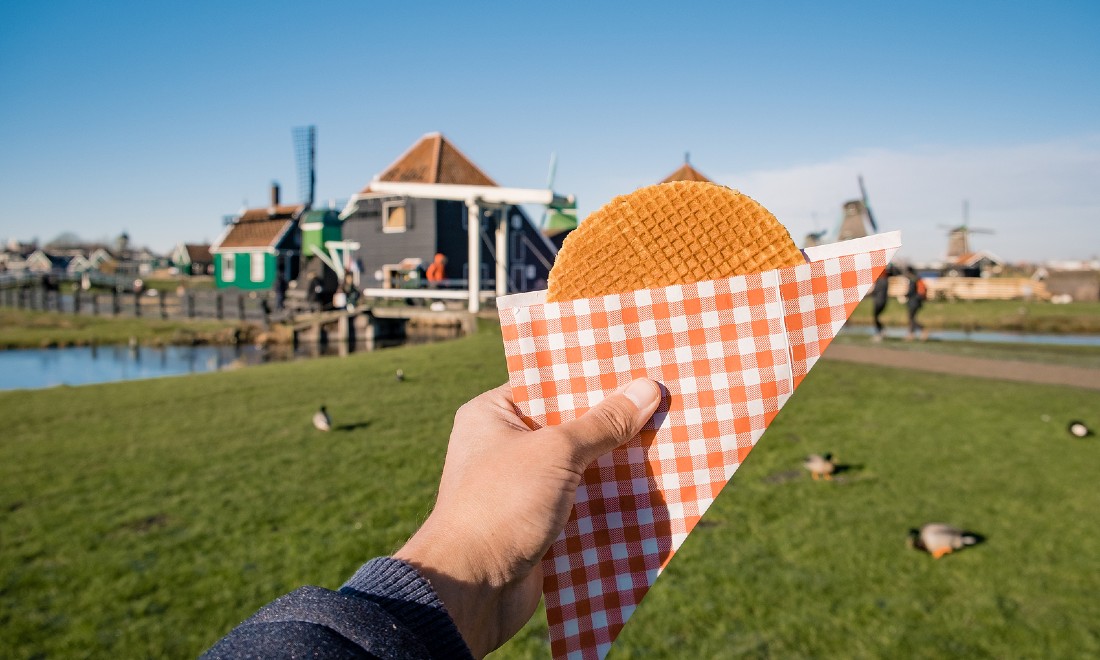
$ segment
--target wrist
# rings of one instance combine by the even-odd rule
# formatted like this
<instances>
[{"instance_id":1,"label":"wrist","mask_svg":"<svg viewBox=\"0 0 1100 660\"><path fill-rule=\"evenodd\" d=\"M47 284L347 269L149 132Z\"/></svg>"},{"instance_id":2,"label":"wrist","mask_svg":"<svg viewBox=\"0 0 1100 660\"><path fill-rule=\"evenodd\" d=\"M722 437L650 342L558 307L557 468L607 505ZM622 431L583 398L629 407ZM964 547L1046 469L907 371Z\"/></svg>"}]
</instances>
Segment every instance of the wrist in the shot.
<instances>
[{"instance_id":1,"label":"wrist","mask_svg":"<svg viewBox=\"0 0 1100 660\"><path fill-rule=\"evenodd\" d=\"M453 542L447 542L448 532L436 529L430 518L423 527L399 550L392 556L413 566L430 584L474 656L481 659L497 646L494 641L498 635L493 625L499 595L466 554L455 549L463 547L454 535L449 535Z\"/></svg>"},{"instance_id":2,"label":"wrist","mask_svg":"<svg viewBox=\"0 0 1100 660\"><path fill-rule=\"evenodd\" d=\"M379 605L426 646L429 657L468 658L471 654L458 628L443 602L426 577L407 562L391 557L378 557L364 564L341 588L340 593L357 596L373 602Z\"/></svg>"}]
</instances>

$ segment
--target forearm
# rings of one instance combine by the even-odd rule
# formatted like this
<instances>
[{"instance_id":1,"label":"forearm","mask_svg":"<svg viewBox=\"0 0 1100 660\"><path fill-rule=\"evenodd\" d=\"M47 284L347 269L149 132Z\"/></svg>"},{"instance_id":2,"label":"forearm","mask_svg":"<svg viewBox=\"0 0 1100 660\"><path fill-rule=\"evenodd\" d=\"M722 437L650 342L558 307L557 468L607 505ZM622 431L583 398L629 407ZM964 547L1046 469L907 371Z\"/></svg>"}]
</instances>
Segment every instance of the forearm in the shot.
<instances>
[{"instance_id":1,"label":"forearm","mask_svg":"<svg viewBox=\"0 0 1100 660\"><path fill-rule=\"evenodd\" d=\"M408 564L392 558L378 558L368 562L337 592L317 587L305 587L272 602L237 627L204 654L203 658L290 657L303 653L312 657L471 658L470 652L431 585Z\"/></svg>"}]
</instances>

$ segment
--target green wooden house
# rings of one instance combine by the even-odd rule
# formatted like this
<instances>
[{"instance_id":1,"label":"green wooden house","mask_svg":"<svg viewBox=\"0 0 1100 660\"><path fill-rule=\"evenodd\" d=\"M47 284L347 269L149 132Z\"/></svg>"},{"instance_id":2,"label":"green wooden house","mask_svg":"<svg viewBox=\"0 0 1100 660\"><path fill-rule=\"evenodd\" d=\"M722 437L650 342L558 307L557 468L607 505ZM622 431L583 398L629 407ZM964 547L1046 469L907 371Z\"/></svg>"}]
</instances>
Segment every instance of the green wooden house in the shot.
<instances>
[{"instance_id":1,"label":"green wooden house","mask_svg":"<svg viewBox=\"0 0 1100 660\"><path fill-rule=\"evenodd\" d=\"M269 207L247 209L231 221L223 234L210 248L213 259L216 287L255 290L269 289L273 287L279 274L288 282L297 278L300 263L302 238L298 223L307 210L305 205L279 205L279 190L277 184L272 187L272 202Z\"/></svg>"},{"instance_id":2,"label":"green wooden house","mask_svg":"<svg viewBox=\"0 0 1100 660\"><path fill-rule=\"evenodd\" d=\"M327 248L326 243L332 241L340 241L342 237L342 222L337 211L332 209L318 209L305 212L300 218L299 225L301 232L301 254L307 259L318 254L327 254Z\"/></svg>"}]
</instances>

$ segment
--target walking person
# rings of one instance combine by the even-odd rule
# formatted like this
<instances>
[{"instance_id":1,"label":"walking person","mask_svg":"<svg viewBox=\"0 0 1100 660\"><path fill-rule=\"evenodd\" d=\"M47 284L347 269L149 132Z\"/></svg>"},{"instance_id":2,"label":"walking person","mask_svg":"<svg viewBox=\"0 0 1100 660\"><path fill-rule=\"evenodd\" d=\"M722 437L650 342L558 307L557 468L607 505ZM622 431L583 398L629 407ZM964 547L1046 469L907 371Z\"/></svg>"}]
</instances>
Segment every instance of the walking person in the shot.
<instances>
[{"instance_id":1,"label":"walking person","mask_svg":"<svg viewBox=\"0 0 1100 660\"><path fill-rule=\"evenodd\" d=\"M911 266L906 269L906 276L908 281L907 302L909 329L907 340L911 341L919 334L922 341L928 339L928 330L917 321L917 316L927 296L927 289L925 283L919 276L914 268Z\"/></svg>"},{"instance_id":2,"label":"walking person","mask_svg":"<svg viewBox=\"0 0 1100 660\"><path fill-rule=\"evenodd\" d=\"M275 299L275 305L277 310L283 310L285 305L285 297L288 286L288 282L284 274L280 271L277 276L274 287Z\"/></svg>"},{"instance_id":3,"label":"walking person","mask_svg":"<svg viewBox=\"0 0 1100 660\"><path fill-rule=\"evenodd\" d=\"M445 277L445 271L446 257L441 253L437 253L434 257L433 263L429 265L426 271L426 278L429 284L429 288L440 288Z\"/></svg>"},{"instance_id":4,"label":"walking person","mask_svg":"<svg viewBox=\"0 0 1100 660\"><path fill-rule=\"evenodd\" d=\"M883 341L885 327L880 318L887 305L888 299L889 278L897 273L891 264L887 267L875 282L872 290L873 312L873 320L876 331L871 340L877 343Z\"/></svg>"}]
</instances>

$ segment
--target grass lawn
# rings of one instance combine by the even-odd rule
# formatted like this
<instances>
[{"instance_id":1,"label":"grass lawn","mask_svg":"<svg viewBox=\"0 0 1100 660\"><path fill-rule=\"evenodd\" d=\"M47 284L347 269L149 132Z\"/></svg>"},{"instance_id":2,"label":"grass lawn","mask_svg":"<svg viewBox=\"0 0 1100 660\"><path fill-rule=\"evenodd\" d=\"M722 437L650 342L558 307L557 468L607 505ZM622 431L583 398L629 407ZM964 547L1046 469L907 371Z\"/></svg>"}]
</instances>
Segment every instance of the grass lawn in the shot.
<instances>
[{"instance_id":1,"label":"grass lawn","mask_svg":"<svg viewBox=\"0 0 1100 660\"><path fill-rule=\"evenodd\" d=\"M234 328L236 323L228 321L206 320L164 320L158 319L77 315L15 309L0 307L0 349L27 348L97 344L126 344L132 336L143 344L186 344L198 339L213 341L218 335Z\"/></svg>"},{"instance_id":2,"label":"grass lawn","mask_svg":"<svg viewBox=\"0 0 1100 660\"><path fill-rule=\"evenodd\" d=\"M1100 333L1100 303L1082 302L1056 305L1048 302L996 301L927 301L921 310L917 319L924 325L933 329L946 329L1031 332L1036 333ZM887 326L908 327L907 306L891 298L881 318ZM849 324L871 325L873 321L873 303L868 298L863 300L851 317Z\"/></svg>"},{"instance_id":3,"label":"grass lawn","mask_svg":"<svg viewBox=\"0 0 1100 660\"><path fill-rule=\"evenodd\" d=\"M337 588L366 558L390 552L412 533L431 505L454 411L462 402L506 379L499 330L483 323L480 334L452 342L153 381L0 393L0 634L7 657L192 657L268 601L305 583ZM1100 529L1091 521L1100 507L1096 476L1100 441L1072 439L1063 422L1075 416L1099 426L1097 393L1067 388L1031 386L824 362L816 367L631 620L611 657L874 656L1082 657L1100 653ZM971 528L989 538L985 544L939 561L904 548L905 530L926 521L947 521ZM548 657L542 612L496 658ZM800 467L801 456L830 450L851 467L832 483L812 482ZM314 433L308 418L323 401L339 430L329 434ZM397 367L409 376L403 384L392 378Z\"/></svg>"}]
</instances>

